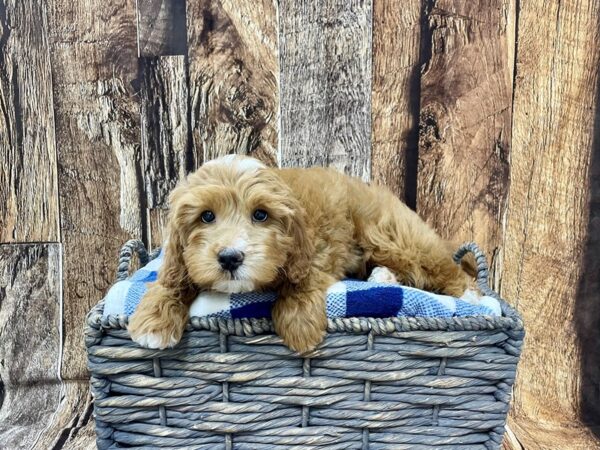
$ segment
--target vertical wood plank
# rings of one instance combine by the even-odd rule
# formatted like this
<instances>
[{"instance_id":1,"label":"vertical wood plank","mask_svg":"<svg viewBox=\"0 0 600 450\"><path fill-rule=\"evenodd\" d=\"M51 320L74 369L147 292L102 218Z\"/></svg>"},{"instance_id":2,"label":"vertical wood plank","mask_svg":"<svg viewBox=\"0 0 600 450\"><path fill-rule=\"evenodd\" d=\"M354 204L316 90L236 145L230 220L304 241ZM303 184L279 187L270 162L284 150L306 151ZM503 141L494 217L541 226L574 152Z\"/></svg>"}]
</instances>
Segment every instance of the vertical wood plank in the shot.
<instances>
[{"instance_id":1,"label":"vertical wood plank","mask_svg":"<svg viewBox=\"0 0 600 450\"><path fill-rule=\"evenodd\" d=\"M185 55L187 46L186 39L186 0L137 0L137 24L139 55L143 57L148 57L166 55Z\"/></svg>"},{"instance_id":2,"label":"vertical wood plank","mask_svg":"<svg viewBox=\"0 0 600 450\"><path fill-rule=\"evenodd\" d=\"M191 152L188 107L187 64L185 56L163 56L151 58L143 58L141 64L142 71L141 108L142 150L144 170L147 212L148 244L151 249L162 243L162 234L168 206L168 195L180 179L194 167L194 158Z\"/></svg>"},{"instance_id":3,"label":"vertical wood plank","mask_svg":"<svg viewBox=\"0 0 600 450\"><path fill-rule=\"evenodd\" d=\"M191 157L188 153L189 141L188 110L188 89L185 56L166 56L155 58L143 58L142 63L143 82L141 92L141 124L142 150L144 162L145 186L148 208L167 208L169 193L179 179L183 177L192 165Z\"/></svg>"},{"instance_id":4,"label":"vertical wood plank","mask_svg":"<svg viewBox=\"0 0 600 450\"><path fill-rule=\"evenodd\" d=\"M32 445L59 403L59 391L58 384L60 345L60 244L13 244L0 246L0 386L5 395L0 394L0 448L25 448L27 444Z\"/></svg>"},{"instance_id":5,"label":"vertical wood plank","mask_svg":"<svg viewBox=\"0 0 600 450\"><path fill-rule=\"evenodd\" d=\"M579 423L583 395L596 404L600 401L597 386L587 392L580 372L588 351L597 353L598 340L585 341L575 317L589 316L595 312L598 291L593 299L577 296L580 279L590 268L583 264L586 239L591 228L589 210L592 155L597 155L600 132L598 118L598 93L600 58L600 5L596 2L546 2L539 0L520 1L511 163L511 184L508 201L503 261L504 271L502 279L502 295L516 303L523 315L528 333L515 390L513 418L518 423L528 418L536 425L541 442L549 442L551 437L541 424L552 424L554 430L575 428ZM572 441L554 448L576 448ZM590 440L585 448L598 448L598 442Z\"/></svg>"},{"instance_id":6,"label":"vertical wood plank","mask_svg":"<svg viewBox=\"0 0 600 450\"><path fill-rule=\"evenodd\" d=\"M384 184L413 208L416 194L416 163L418 138L420 63L421 0L373 0L372 133L372 148L371 152L372 180L377 183Z\"/></svg>"},{"instance_id":7,"label":"vertical wood plank","mask_svg":"<svg viewBox=\"0 0 600 450\"><path fill-rule=\"evenodd\" d=\"M280 145L282 166L308 166L312 165L331 166L347 173L359 176L366 180L370 178L371 157L370 153L371 119L371 105L372 5L371 0L346 0L342 1L326 0L319 2L304 0L282 0L280 4L279 25L281 81L281 132Z\"/></svg>"},{"instance_id":8,"label":"vertical wood plank","mask_svg":"<svg viewBox=\"0 0 600 450\"><path fill-rule=\"evenodd\" d=\"M149 231L149 248L154 249L162 245L166 237L165 233L168 220L168 209L157 208L155 209L150 209L148 212L149 217L148 221Z\"/></svg>"},{"instance_id":9,"label":"vertical wood plank","mask_svg":"<svg viewBox=\"0 0 600 450\"><path fill-rule=\"evenodd\" d=\"M501 242L501 228L509 182L509 160L511 132L512 68L514 63L510 58L514 46L511 16L515 14L510 2L487 0L480 2L464 2L453 0L428 1L422 40L422 56L424 67L421 79L421 99L417 201L417 210L430 224L447 238L457 241L475 240L484 249L493 264Z\"/></svg>"},{"instance_id":10,"label":"vertical wood plank","mask_svg":"<svg viewBox=\"0 0 600 450\"><path fill-rule=\"evenodd\" d=\"M229 153L251 154L269 165L276 165L278 133L277 119L278 101L277 28L277 3L273 0L201 0L187 3L188 42L191 120L194 154L197 155L196 164Z\"/></svg>"},{"instance_id":11,"label":"vertical wood plank","mask_svg":"<svg viewBox=\"0 0 600 450\"><path fill-rule=\"evenodd\" d=\"M59 397L60 401L52 414L43 421L44 429L37 435L35 445L31 446L31 450L45 450L49 449L58 450L75 450L96 449L94 420L92 415L93 411L93 405L88 380L64 381L56 386L60 389Z\"/></svg>"},{"instance_id":12,"label":"vertical wood plank","mask_svg":"<svg viewBox=\"0 0 600 450\"><path fill-rule=\"evenodd\" d=\"M0 0L0 242L60 241L59 227L56 156L54 121L52 106L52 81L48 45L47 2L38 0L22 0L18 1Z\"/></svg>"},{"instance_id":13,"label":"vertical wood plank","mask_svg":"<svg viewBox=\"0 0 600 450\"><path fill-rule=\"evenodd\" d=\"M136 35L135 1L131 0L110 1L90 0L74 3L67 0L51 0L50 5L51 55L53 71L56 127L59 164L59 185L64 252L64 353L62 374L65 379L87 378L85 349L81 329L86 313L99 300L113 281L115 262L119 246L132 236L141 236L143 215L140 208L141 198L139 105L132 83L136 84L138 69Z\"/></svg>"}]
</instances>

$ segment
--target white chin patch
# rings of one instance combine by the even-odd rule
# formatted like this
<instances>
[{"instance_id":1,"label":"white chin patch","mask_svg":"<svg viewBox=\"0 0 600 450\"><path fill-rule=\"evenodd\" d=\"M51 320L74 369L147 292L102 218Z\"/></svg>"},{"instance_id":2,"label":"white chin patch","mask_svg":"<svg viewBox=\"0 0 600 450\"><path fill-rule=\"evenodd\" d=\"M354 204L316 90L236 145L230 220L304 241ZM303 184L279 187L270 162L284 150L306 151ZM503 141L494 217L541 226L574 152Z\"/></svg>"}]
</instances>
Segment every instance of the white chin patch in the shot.
<instances>
[{"instance_id":1,"label":"white chin patch","mask_svg":"<svg viewBox=\"0 0 600 450\"><path fill-rule=\"evenodd\" d=\"M225 280L214 283L212 287L215 291L227 293L237 293L248 292L253 291L255 287L253 282L249 280Z\"/></svg>"},{"instance_id":2,"label":"white chin patch","mask_svg":"<svg viewBox=\"0 0 600 450\"><path fill-rule=\"evenodd\" d=\"M235 154L231 154L208 161L203 165L220 165L232 168L238 172L241 173L252 171L257 171L255 170L266 168L266 166L258 160L254 158L244 156Z\"/></svg>"}]
</instances>

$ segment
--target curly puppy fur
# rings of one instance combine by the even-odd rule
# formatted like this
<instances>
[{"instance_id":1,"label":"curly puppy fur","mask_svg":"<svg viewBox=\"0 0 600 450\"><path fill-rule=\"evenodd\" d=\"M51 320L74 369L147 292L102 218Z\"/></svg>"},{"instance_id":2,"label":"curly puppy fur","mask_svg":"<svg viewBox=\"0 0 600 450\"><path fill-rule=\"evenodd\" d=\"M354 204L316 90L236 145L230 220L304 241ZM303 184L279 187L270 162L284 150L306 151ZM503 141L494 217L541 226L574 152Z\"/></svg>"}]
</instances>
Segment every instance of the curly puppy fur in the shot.
<instances>
[{"instance_id":1,"label":"curly puppy fur","mask_svg":"<svg viewBox=\"0 0 600 450\"><path fill-rule=\"evenodd\" d=\"M371 269L380 265L388 268L400 283L459 297L472 283L466 271L472 272L472 267L456 265L452 259L452 245L440 237L411 210L384 187L367 184L329 169L274 169L263 166L259 161L245 157L229 156L207 163L181 183L170 195L171 206L163 266L158 279L149 289L130 321L129 330L133 339L146 347L163 348L175 345L180 339L188 319L189 305L201 289L225 292L241 292L273 288L279 295L272 312L275 329L289 347L299 352L311 351L322 341L327 325L325 301L326 291L331 284L349 275L365 278ZM243 262L234 270L224 270L218 256L225 250L243 256ZM253 215L257 209L268 213L265 221L256 220ZM214 220L207 223L202 218L205 211L214 213Z\"/></svg>"}]
</instances>

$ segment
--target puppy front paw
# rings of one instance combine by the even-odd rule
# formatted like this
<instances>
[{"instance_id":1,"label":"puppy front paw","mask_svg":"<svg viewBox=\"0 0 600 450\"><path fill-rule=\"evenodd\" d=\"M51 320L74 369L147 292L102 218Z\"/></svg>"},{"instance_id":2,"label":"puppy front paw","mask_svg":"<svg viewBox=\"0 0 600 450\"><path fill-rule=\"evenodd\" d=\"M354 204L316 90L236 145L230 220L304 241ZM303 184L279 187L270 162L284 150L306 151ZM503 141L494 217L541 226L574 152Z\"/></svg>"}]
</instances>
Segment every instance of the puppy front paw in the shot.
<instances>
[{"instance_id":1,"label":"puppy front paw","mask_svg":"<svg viewBox=\"0 0 600 450\"><path fill-rule=\"evenodd\" d=\"M151 349L159 349L172 348L178 343L180 339L172 335L168 335L161 332L151 332L139 334L131 332L132 340L139 344L140 346Z\"/></svg>"},{"instance_id":2,"label":"puppy front paw","mask_svg":"<svg viewBox=\"0 0 600 450\"><path fill-rule=\"evenodd\" d=\"M132 340L143 347L161 350L169 348L175 347L180 340L183 334L184 324L165 321L160 317L149 317L145 318L137 313L132 316L127 328Z\"/></svg>"},{"instance_id":3,"label":"puppy front paw","mask_svg":"<svg viewBox=\"0 0 600 450\"><path fill-rule=\"evenodd\" d=\"M324 301L307 302L298 304L295 300L291 298L278 300L273 307L272 314L275 330L289 348L299 353L305 353L314 350L322 341L325 335L327 324Z\"/></svg>"},{"instance_id":4,"label":"puppy front paw","mask_svg":"<svg viewBox=\"0 0 600 450\"><path fill-rule=\"evenodd\" d=\"M153 349L162 349L174 347L181 339L187 319L187 315L181 314L160 314L159 310L153 308L149 310L137 308L139 309L131 316L128 327L131 339L143 347Z\"/></svg>"}]
</instances>

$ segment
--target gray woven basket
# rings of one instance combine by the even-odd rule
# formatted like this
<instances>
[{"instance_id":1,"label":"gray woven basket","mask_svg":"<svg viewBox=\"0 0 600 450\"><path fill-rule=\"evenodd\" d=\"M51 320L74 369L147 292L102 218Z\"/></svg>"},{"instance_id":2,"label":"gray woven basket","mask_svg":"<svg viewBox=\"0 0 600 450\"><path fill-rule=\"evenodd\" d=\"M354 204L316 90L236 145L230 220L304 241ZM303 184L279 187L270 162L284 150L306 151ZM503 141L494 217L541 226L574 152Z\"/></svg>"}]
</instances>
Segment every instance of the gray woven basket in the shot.
<instances>
[{"instance_id":1,"label":"gray woven basket","mask_svg":"<svg viewBox=\"0 0 600 450\"><path fill-rule=\"evenodd\" d=\"M88 315L86 333L96 424L98 448L181 449L396 449L448 449L475 450L500 448L524 333L522 321L517 312L501 300L503 317L429 318L352 318L329 320L327 338L318 349L303 359L289 350L274 333L270 320L228 320L192 317L181 343L174 349L159 351L141 348L130 340L125 316L103 317L103 303L98 304ZM126 278L132 253L136 250L143 265L151 258L139 241L129 241L121 252L117 279ZM455 255L456 262L469 251L475 254L479 269L478 283L485 292L497 296L488 288L486 259L474 244L465 244Z\"/></svg>"}]
</instances>

